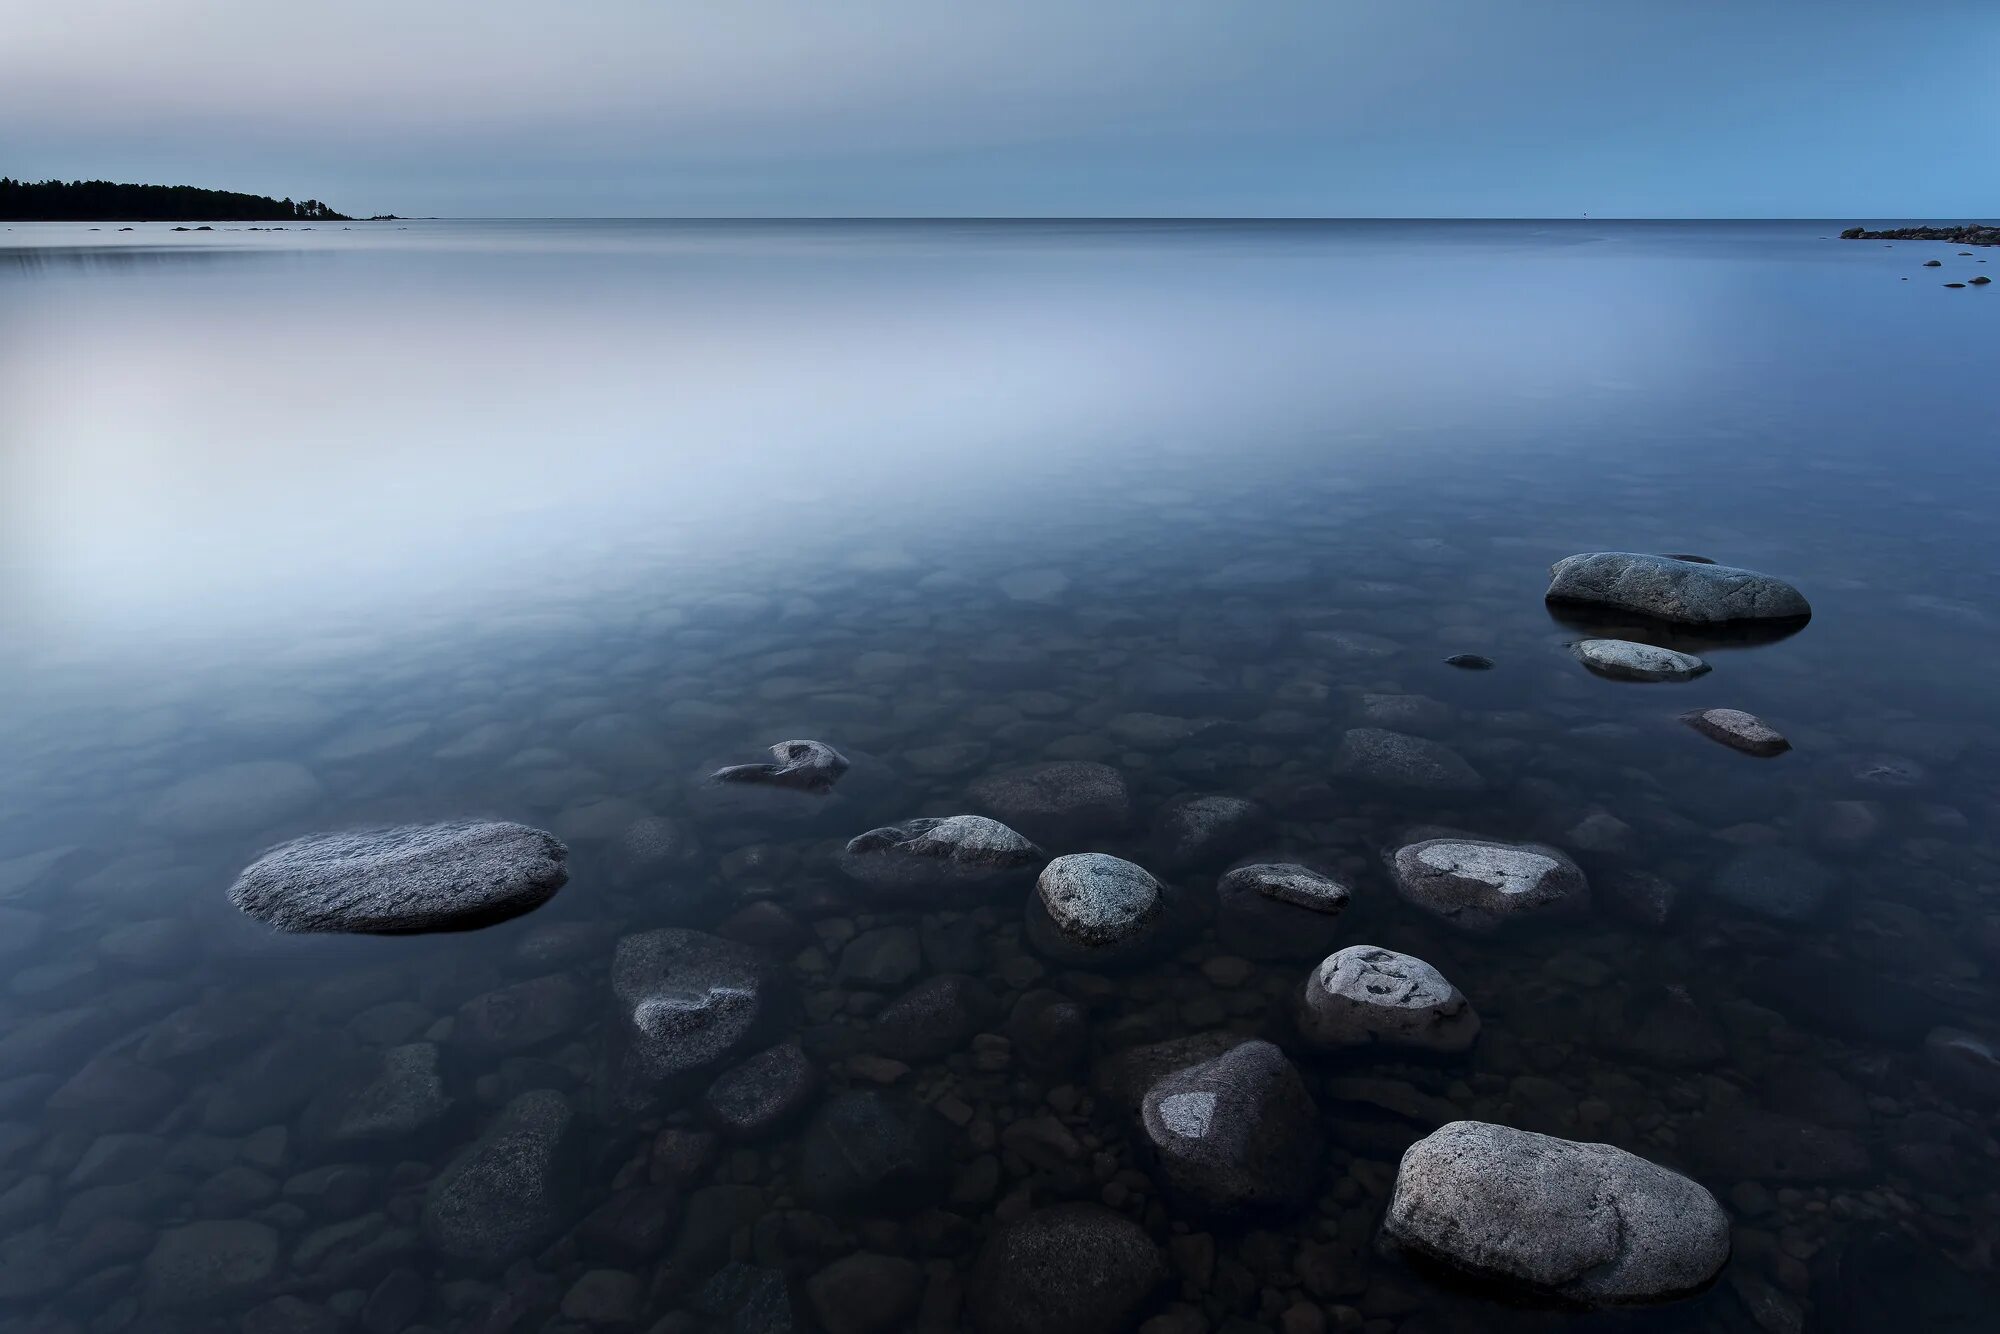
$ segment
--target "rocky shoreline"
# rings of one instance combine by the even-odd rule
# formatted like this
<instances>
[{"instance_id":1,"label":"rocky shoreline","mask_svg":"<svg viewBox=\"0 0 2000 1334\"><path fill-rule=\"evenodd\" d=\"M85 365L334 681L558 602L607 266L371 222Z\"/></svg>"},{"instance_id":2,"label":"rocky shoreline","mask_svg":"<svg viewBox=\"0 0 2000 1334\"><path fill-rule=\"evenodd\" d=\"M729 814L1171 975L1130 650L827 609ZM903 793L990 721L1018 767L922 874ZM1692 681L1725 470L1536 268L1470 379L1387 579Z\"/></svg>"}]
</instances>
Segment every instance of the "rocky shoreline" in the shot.
<instances>
[{"instance_id":1,"label":"rocky shoreline","mask_svg":"<svg viewBox=\"0 0 2000 1334\"><path fill-rule=\"evenodd\" d=\"M1840 232L1840 239L1937 241L1963 245L2000 246L2000 226L1984 224L1966 224L1953 227L1924 226L1877 230L1870 230L1856 226Z\"/></svg>"}]
</instances>

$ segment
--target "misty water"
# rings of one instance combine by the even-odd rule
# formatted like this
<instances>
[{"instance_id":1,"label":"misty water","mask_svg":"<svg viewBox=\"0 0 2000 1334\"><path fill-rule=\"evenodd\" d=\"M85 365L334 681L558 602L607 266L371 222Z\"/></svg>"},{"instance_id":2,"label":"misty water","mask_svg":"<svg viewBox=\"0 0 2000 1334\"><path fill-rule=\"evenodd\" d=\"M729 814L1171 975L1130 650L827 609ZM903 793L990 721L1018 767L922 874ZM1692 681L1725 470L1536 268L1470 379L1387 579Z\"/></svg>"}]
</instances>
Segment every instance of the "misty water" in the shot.
<instances>
[{"instance_id":1,"label":"misty water","mask_svg":"<svg viewBox=\"0 0 2000 1334\"><path fill-rule=\"evenodd\" d=\"M1990 1046L2000 989L1993 579L2000 548L1993 288L1945 289L1991 266L1952 247L1833 240L1842 223L389 223L268 231L14 224L0 245L0 1328L28 1331L932 1331L1090 1328L1092 1305L994 1239L1065 1204L1128 1326L1162 1333L1985 1329L2000 1214L1999 1071ZM1403 1149L1455 1118L1616 1145L1700 1181L1729 1215L1733 1256L1708 1290L1656 1308L1558 1310L1376 1245ZM543 908L487 930L417 936L279 936L231 907L230 883L267 846L305 832L476 815L547 828L568 844L570 880ZM1023 933L1034 868L974 895L942 885L886 900L842 871L843 843L883 823L971 812L1010 817L1048 853L1112 852L1159 876L1175 915L1153 958L1095 970L1046 958ZM1305 863L1352 887L1332 939L1426 959L1466 995L1482 1029L1464 1054L1313 1050L1294 1022L1314 956L1245 947L1216 905L1217 874L1243 860ZM1687 684L1621 684L1584 671L1543 599L1551 561L1589 550L1693 553L1792 581L1815 611L1789 638L1701 646L1714 670ZM1316 1181L1293 1213L1232 1221L1166 1188L1133 1104L1154 1078L1252 1037L1276 1043L1312 1095ZM619 939L663 927L718 933L758 956L769 1025L682 1078L623 1096L611 964ZM1425 827L1557 846L1590 877L1589 911L1474 934L1399 897L1383 857ZM1354 728L1416 733L1460 755L1479 785L1391 787L1342 762ZM791 738L825 741L853 762L831 794L713 788L702 777ZM754 1129L718 1116L709 1085L763 1048L791 1041L811 1070ZM1719 705L1767 719L1794 748L1758 759L1696 734L1678 715ZM1088 803L1033 811L1020 775L1044 764L1108 766ZM433 1200L469 1155L496 1179L489 1218L439 1218ZM548 1162L492 1149L525 1105L556 1127ZM1190 839L1177 798L1245 798L1231 824Z\"/></svg>"}]
</instances>

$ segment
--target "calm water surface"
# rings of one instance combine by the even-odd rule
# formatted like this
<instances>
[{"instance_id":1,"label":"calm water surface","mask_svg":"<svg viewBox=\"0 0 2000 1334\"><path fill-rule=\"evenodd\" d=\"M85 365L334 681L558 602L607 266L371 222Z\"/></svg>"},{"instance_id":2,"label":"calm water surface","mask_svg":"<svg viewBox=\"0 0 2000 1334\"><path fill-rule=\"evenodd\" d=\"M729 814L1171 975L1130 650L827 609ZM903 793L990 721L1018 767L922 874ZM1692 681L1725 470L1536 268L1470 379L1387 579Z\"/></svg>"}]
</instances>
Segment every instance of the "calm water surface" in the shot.
<instances>
[{"instance_id":1,"label":"calm water surface","mask_svg":"<svg viewBox=\"0 0 2000 1334\"><path fill-rule=\"evenodd\" d=\"M1925 1056L1935 1028L1994 1033L2000 973L1994 660L2000 294L1940 285L1984 270L1949 247L1837 242L1838 224L574 224L324 225L308 233L14 224L0 244L0 1328L43 1331L947 1330L1000 1321L1006 1282L974 1265L994 1229L1040 1206L1088 1200L1128 1215L1165 1248L1170 1276L1131 1319L1167 1331L1986 1330L2000 1221L1999 1068ZM1515 1305L1380 1254L1372 1242L1403 1148L1453 1115L1616 1144L1694 1176L1730 1211L1735 1254L1714 1289L1665 1308L1585 1315ZM885 906L838 870L841 841L885 821L992 808L992 780L1049 761L1096 761L1122 775L1130 806L1032 835L1152 866L1190 909L1181 937L1153 964L1096 976L1044 961L1022 937L1023 884L983 901ZM407 938L277 938L233 911L224 891L261 848L301 831L472 814L551 828L570 845L572 881L539 912L477 933ZM798 1117L749 1142L709 1137L700 1078L629 1114L606 1095L615 940L661 926L718 930L763 949L818 1088ZM1218 1031L1272 1039L1300 1064L1332 1145L1324 1189L1304 1213L1251 1228L1217 1225L1158 1189L1117 1077L1127 1048ZM1241 960L1208 921L1216 872L1241 856L1309 862L1354 885L1339 940L1418 954L1454 981L1485 1022L1478 1046L1451 1062L1313 1055L1291 1027L1309 960ZM1697 553L1787 577L1814 601L1812 624L1777 644L1721 646L1693 684L1624 686L1585 674L1541 600L1551 560L1599 548ZM1419 825L1557 844L1598 888L1590 915L1483 936L1455 932L1396 897L1381 858ZM467 1258L424 1217L435 1180L530 1092L570 1116L558 1168L516 1181L523 1241ZM1484 777L1478 793L1393 792L1335 774L1342 733L1377 724L1434 736ZM835 795L724 805L699 777L792 737L824 739L856 759ZM889 1062L878 1013L934 974L971 974L974 1013L940 1055ZM1772 921L1709 891L1731 860L1773 848L1829 890L1818 913ZM1159 813L1190 792L1255 799L1263 823L1180 864ZM1796 747L1762 762L1698 737L1675 716L1708 705L1755 711ZM828 1129L829 1111L916 1105L925 1149ZM877 1151L911 1158L900 1188L829 1202L823 1181ZM1634 871L1659 876L1679 900L1664 926L1620 910ZM1080 1047L1047 1042L1030 1020L1052 991L1082 1007Z\"/></svg>"}]
</instances>

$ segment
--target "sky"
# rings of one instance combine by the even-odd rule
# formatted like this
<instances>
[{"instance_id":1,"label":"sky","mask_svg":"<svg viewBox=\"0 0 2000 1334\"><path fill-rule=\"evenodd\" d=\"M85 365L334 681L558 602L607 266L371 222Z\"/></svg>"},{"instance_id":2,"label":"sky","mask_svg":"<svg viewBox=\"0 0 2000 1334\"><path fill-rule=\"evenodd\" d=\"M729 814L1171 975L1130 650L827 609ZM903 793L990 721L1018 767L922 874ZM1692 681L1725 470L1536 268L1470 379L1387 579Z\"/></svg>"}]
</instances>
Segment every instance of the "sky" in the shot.
<instances>
[{"instance_id":1,"label":"sky","mask_svg":"<svg viewBox=\"0 0 2000 1334\"><path fill-rule=\"evenodd\" d=\"M227 0L5 0L0 59L0 174L188 184L326 201L351 214L470 216L1248 216L1990 218L2000 213L2000 2L1936 0L1917 9L1847 0L632 0L346 0L333 6Z\"/></svg>"}]
</instances>

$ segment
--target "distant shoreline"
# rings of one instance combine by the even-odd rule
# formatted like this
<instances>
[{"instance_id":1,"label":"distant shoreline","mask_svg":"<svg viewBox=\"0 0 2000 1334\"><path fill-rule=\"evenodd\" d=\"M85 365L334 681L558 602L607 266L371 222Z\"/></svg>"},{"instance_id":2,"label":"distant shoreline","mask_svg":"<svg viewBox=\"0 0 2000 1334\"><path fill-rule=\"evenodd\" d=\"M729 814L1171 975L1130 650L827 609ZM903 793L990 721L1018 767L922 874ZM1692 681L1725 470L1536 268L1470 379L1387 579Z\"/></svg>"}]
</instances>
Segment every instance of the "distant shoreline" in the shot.
<instances>
[{"instance_id":1,"label":"distant shoreline","mask_svg":"<svg viewBox=\"0 0 2000 1334\"><path fill-rule=\"evenodd\" d=\"M1924 226L1890 229L1870 230L1856 226L1845 230L1840 234L1842 239L1935 241L1963 245L1988 246L2000 245L2000 226L1977 224L1967 224L1953 227Z\"/></svg>"},{"instance_id":2,"label":"distant shoreline","mask_svg":"<svg viewBox=\"0 0 2000 1334\"><path fill-rule=\"evenodd\" d=\"M356 220L315 199L299 201L188 186L167 186L91 181L29 181L0 177L0 221L213 223L220 222L350 222Z\"/></svg>"}]
</instances>

